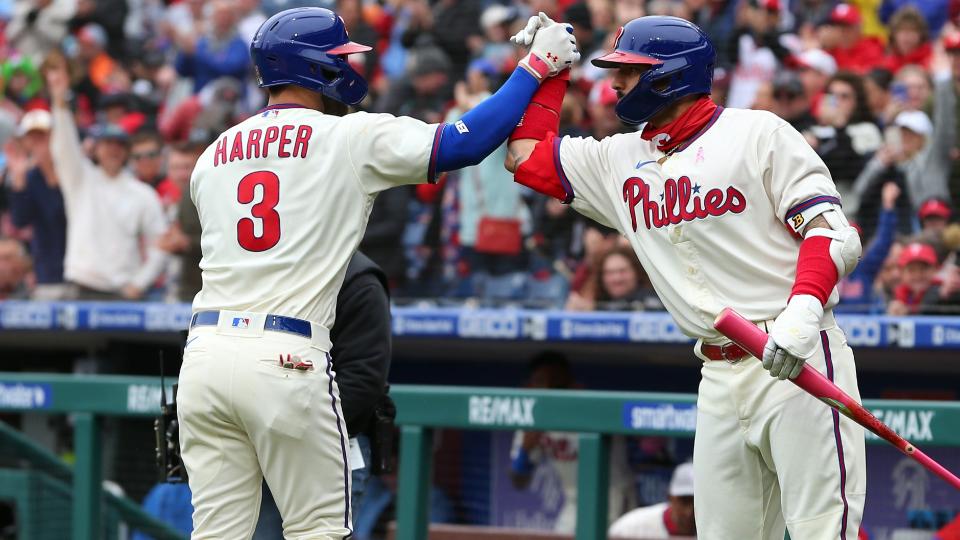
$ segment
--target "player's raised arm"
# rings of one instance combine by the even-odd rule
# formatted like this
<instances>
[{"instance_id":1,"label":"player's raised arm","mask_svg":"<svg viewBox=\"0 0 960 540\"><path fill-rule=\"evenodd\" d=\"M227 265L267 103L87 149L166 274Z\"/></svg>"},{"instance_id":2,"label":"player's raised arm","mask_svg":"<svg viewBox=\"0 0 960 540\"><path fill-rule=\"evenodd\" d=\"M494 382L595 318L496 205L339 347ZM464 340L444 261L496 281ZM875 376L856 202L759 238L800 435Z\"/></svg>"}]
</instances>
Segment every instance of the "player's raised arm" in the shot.
<instances>
[{"instance_id":1,"label":"player's raised arm","mask_svg":"<svg viewBox=\"0 0 960 540\"><path fill-rule=\"evenodd\" d=\"M478 164L503 142L521 119L530 100L543 84L550 84L551 77L563 72L580 58L571 25L558 23L541 13L530 18L526 29L513 38L516 43L530 46L529 54L521 60L515 72L499 90L468 112L456 123L443 126L435 156L436 172L447 171Z\"/></svg>"},{"instance_id":2,"label":"player's raised arm","mask_svg":"<svg viewBox=\"0 0 960 540\"><path fill-rule=\"evenodd\" d=\"M372 194L397 185L434 181L439 173L478 164L503 143L520 120L528 103L543 81L567 68L580 58L570 25L557 23L541 14L531 18L529 25L538 29L531 39L518 41L522 45L530 45L530 51L499 90L472 109L454 123L428 124L410 117L361 113L346 115L343 130L348 141L346 155L364 191ZM271 103L283 103L282 97L272 92Z\"/></svg>"}]
</instances>

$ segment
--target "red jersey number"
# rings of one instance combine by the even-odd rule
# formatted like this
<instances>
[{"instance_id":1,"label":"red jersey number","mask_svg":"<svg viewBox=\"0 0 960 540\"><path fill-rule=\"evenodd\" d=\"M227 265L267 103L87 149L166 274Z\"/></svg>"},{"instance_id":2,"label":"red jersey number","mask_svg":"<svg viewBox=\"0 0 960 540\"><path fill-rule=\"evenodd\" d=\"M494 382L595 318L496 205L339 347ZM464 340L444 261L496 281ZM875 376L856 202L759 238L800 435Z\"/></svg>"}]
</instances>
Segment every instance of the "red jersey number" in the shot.
<instances>
[{"instance_id":1,"label":"red jersey number","mask_svg":"<svg viewBox=\"0 0 960 540\"><path fill-rule=\"evenodd\" d=\"M244 176L238 184L238 201L242 204L248 204L254 201L256 186L262 186L262 199L251 207L252 216L259 219L262 225L260 237L255 234L255 223L253 219L246 217L239 220L237 224L237 236L239 245L248 251L257 252L265 251L273 247L278 243L281 234L280 217L275 208L279 200L279 178L275 173L268 171L256 171Z\"/></svg>"}]
</instances>

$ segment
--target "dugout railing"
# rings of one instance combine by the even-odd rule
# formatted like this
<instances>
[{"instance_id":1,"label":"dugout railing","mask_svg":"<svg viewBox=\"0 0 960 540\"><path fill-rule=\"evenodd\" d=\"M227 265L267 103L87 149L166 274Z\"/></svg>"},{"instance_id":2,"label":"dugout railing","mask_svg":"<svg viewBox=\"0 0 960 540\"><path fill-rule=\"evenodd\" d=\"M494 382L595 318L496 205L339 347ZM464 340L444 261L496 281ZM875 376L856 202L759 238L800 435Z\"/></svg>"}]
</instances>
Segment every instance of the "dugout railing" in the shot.
<instances>
[{"instance_id":1,"label":"dugout railing","mask_svg":"<svg viewBox=\"0 0 960 540\"><path fill-rule=\"evenodd\" d=\"M431 451L435 428L456 428L476 430L520 430L579 432L577 540L606 539L609 436L616 434L693 437L696 411L694 395L685 394L542 390L474 387L399 385L390 388L398 409L397 422L400 432L399 489L397 503L397 540L426 540L428 528L428 497L432 464ZM63 414L71 414L74 422L74 451L76 459L72 469L10 427L0 430L0 444L15 448L22 459L62 471L58 490L70 489L71 537L75 540L93 540L101 537L104 503L133 526L149 532L159 538L182 538L126 500L102 491L100 431L103 416L153 417L159 413L160 386L158 377L0 372L0 411ZM925 436L921 446L960 447L960 402L868 400L864 404L909 439L913 429L923 429ZM868 436L868 442L882 442L876 437Z\"/></svg>"}]
</instances>

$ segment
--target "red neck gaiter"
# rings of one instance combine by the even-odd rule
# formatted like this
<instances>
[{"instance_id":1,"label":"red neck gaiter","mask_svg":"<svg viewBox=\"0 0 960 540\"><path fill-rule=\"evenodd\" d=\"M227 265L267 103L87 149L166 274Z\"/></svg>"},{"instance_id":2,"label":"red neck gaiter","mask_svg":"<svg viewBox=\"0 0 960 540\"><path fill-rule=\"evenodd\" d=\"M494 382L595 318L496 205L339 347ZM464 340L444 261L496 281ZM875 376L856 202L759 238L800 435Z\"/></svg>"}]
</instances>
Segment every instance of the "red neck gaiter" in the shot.
<instances>
[{"instance_id":1,"label":"red neck gaiter","mask_svg":"<svg viewBox=\"0 0 960 540\"><path fill-rule=\"evenodd\" d=\"M652 140L657 136L665 133L669 135L667 140L658 144L658 149L664 152L669 152L682 144L701 131L712 119L718 107L708 96L703 96L678 118L666 125L657 128L648 122L643 129L641 136L646 140Z\"/></svg>"}]
</instances>

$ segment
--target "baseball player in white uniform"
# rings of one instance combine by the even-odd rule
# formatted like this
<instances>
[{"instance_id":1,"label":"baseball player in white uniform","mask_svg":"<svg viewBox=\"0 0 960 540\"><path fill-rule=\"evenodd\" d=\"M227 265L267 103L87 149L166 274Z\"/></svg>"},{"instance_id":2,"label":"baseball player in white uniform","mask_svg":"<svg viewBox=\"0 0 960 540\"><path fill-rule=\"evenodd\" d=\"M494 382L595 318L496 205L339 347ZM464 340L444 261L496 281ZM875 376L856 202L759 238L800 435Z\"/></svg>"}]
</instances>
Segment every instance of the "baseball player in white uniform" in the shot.
<instances>
[{"instance_id":1,"label":"baseball player in white uniform","mask_svg":"<svg viewBox=\"0 0 960 540\"><path fill-rule=\"evenodd\" d=\"M348 264L363 235L376 193L396 185L433 181L438 172L476 164L504 141L542 81L580 58L569 26L553 24L533 40L529 53L501 89L453 125L434 125L384 114L344 113L366 96L367 84L346 62L347 55L371 49L350 41L341 18L327 9L302 8L283 11L264 22L250 46L260 85L271 90L268 107L223 133L199 158L189 186L202 226L202 288L196 297L179 381L178 406L182 452L194 500L194 539L250 539L258 517L262 478L268 483L282 516L285 538L338 539L351 535L350 485L346 433L329 354L336 299Z\"/></svg>"},{"instance_id":2,"label":"baseball player in white uniform","mask_svg":"<svg viewBox=\"0 0 960 540\"><path fill-rule=\"evenodd\" d=\"M683 463L674 469L668 489L668 501L634 509L619 517L609 528L608 535L613 538L647 540L666 539L672 536L697 536L694 514L694 471L691 463Z\"/></svg>"},{"instance_id":3,"label":"baseball player in white uniform","mask_svg":"<svg viewBox=\"0 0 960 540\"><path fill-rule=\"evenodd\" d=\"M641 132L617 135L601 140L556 136L559 106L566 84L560 76L544 82L511 138L506 166L520 183L572 204L576 210L626 235L666 307L686 334L698 338L695 353L703 361L694 456L697 528L709 540L781 540L787 528L793 540L854 539L857 535L865 497L864 435L861 427L783 379L798 375L804 363L814 366L853 397L859 398L853 355L830 310L837 301L836 282L856 266L861 250L857 234L844 217L836 189L823 162L790 125L769 112L725 109L709 100L715 54L708 37L692 23L672 17L642 17L621 28L614 51L593 61L596 66L610 69L620 118L629 124L645 124ZM761 363L713 330L714 318L729 305L771 334ZM543 25L533 20L514 40L526 43Z\"/></svg>"}]
</instances>

